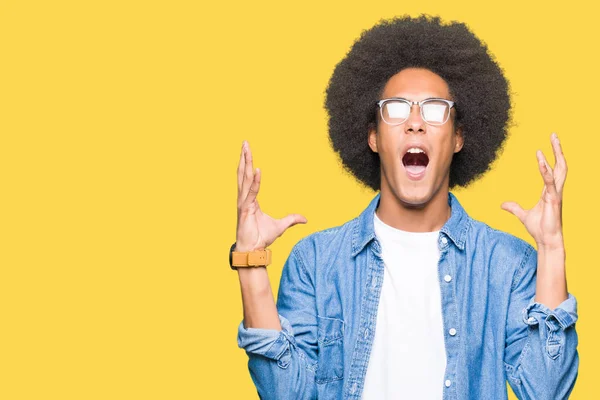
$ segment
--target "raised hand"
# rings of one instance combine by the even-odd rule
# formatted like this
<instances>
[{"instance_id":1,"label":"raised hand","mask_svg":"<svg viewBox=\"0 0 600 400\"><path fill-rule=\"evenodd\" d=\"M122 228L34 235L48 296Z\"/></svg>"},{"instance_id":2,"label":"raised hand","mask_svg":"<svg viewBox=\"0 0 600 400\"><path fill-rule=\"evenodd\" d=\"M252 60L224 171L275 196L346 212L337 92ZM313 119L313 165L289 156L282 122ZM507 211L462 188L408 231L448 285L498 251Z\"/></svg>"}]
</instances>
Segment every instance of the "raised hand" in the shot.
<instances>
[{"instance_id":1,"label":"raised hand","mask_svg":"<svg viewBox=\"0 0 600 400\"><path fill-rule=\"evenodd\" d=\"M281 219L275 219L262 212L258 203L257 196L260 188L261 172L258 167L254 173L251 150L248 143L244 140L237 172L238 189L237 206L236 251L248 251L266 248L288 228L299 223L306 223L307 219L299 214L290 214Z\"/></svg>"},{"instance_id":2,"label":"raised hand","mask_svg":"<svg viewBox=\"0 0 600 400\"><path fill-rule=\"evenodd\" d=\"M537 151L538 166L544 182L544 187L540 200L531 210L525 210L515 202L505 202L500 207L518 217L535 240L539 248L554 248L563 246L562 221L562 208L563 190L567 173L567 166L558 137L553 133L551 137L551 141L555 159L555 165L553 170L548 164L545 157L541 151Z\"/></svg>"}]
</instances>

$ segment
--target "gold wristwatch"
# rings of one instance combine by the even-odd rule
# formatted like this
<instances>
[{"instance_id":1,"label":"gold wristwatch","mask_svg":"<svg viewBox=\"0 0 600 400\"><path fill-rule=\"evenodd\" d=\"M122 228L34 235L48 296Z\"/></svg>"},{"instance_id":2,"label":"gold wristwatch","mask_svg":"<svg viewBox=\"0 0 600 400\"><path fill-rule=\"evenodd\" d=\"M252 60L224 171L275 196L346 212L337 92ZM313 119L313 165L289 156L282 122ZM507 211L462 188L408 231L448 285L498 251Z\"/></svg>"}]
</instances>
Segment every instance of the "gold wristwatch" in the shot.
<instances>
[{"instance_id":1,"label":"gold wristwatch","mask_svg":"<svg viewBox=\"0 0 600 400\"><path fill-rule=\"evenodd\" d=\"M231 269L237 270L237 267L265 267L271 263L271 249L257 250L247 252L238 252L234 251L236 244L235 242L230 248L229 259Z\"/></svg>"}]
</instances>

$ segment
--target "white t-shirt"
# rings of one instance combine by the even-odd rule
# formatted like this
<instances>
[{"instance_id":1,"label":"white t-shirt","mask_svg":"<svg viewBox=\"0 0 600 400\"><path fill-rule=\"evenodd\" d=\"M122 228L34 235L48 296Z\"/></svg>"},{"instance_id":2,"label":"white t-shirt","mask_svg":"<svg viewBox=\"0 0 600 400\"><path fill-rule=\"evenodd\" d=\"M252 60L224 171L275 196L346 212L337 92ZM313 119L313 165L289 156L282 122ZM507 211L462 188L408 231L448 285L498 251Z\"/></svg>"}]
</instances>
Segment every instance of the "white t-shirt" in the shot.
<instances>
[{"instance_id":1,"label":"white t-shirt","mask_svg":"<svg viewBox=\"0 0 600 400\"><path fill-rule=\"evenodd\" d=\"M441 308L441 297L438 270L439 253L438 244L439 231L419 233L401 231L382 222L375 212L374 223L375 233L381 245L385 268L383 284L378 309L375 335L366 375L362 400L421 399L442 399L446 361Z\"/></svg>"}]
</instances>

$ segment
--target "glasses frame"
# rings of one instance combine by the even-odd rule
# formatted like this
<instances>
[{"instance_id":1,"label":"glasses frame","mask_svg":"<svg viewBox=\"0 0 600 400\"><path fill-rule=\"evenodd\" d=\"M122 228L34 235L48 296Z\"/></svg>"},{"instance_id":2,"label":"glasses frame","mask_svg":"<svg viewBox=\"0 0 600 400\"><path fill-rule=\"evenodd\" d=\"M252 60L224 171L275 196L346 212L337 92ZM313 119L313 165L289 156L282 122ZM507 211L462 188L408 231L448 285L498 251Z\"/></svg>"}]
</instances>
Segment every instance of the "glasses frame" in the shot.
<instances>
[{"instance_id":1,"label":"glasses frame","mask_svg":"<svg viewBox=\"0 0 600 400\"><path fill-rule=\"evenodd\" d=\"M383 107L387 102L392 101L400 101L408 104L411 111L413 105L418 105L419 107L421 117L425 123L434 126L439 126L443 125L448 121L452 108L455 107L455 102L446 99L440 98L429 98L419 101L411 101L407 99L398 97L393 97L380 100L376 102L377 106L379 107L381 119L387 124L393 126L401 125L408 120L408 117L401 122L393 124L386 121L383 115ZM448 104L449 110L445 120L440 123L434 123L428 122L425 118L423 114L423 105L431 101L442 101Z\"/></svg>"}]
</instances>

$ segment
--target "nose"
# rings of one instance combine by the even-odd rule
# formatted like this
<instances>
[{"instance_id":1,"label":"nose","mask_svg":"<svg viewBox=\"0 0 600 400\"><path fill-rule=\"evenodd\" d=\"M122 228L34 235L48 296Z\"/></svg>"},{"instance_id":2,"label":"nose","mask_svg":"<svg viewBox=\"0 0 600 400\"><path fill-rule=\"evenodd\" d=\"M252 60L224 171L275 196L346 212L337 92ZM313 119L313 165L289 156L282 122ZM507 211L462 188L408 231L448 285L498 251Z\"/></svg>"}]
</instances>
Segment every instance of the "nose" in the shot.
<instances>
[{"instance_id":1,"label":"nose","mask_svg":"<svg viewBox=\"0 0 600 400\"><path fill-rule=\"evenodd\" d=\"M425 132L425 123L422 118L418 104L413 104L411 107L411 111L408 118L405 122L405 133L414 132Z\"/></svg>"}]
</instances>

